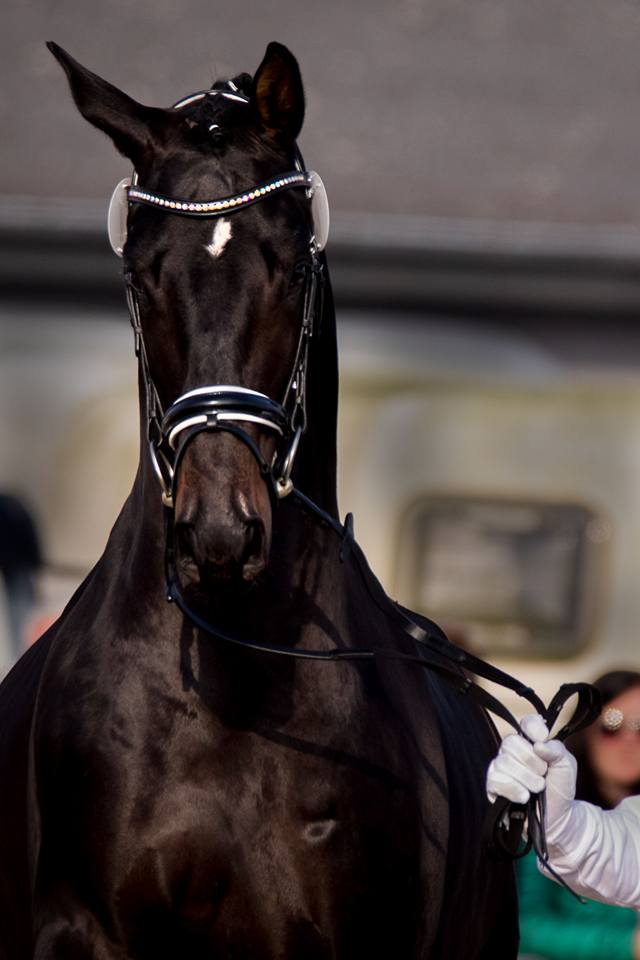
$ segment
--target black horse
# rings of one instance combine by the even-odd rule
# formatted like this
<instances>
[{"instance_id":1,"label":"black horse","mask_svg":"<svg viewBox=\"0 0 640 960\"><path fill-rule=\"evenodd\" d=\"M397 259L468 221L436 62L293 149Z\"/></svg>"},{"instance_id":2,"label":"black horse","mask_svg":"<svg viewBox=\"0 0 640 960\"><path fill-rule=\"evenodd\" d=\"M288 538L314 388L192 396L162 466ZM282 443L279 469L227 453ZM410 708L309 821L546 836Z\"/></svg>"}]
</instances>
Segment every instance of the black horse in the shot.
<instances>
[{"instance_id":1,"label":"black horse","mask_svg":"<svg viewBox=\"0 0 640 960\"><path fill-rule=\"evenodd\" d=\"M383 594L349 533L337 520L336 475L337 358L334 309L309 197L317 188L295 146L305 109L298 64L286 48L271 43L253 79L245 73L163 110L142 106L89 71L52 43L82 116L107 133L135 168L137 179L127 193L126 280L140 363L141 455L135 482L98 563L55 625L24 655L0 688L0 959L5 960L214 960L412 960L428 958L515 958L518 944L512 867L489 857L483 848L484 773L497 741L486 714L441 677L435 652L428 671L412 662L424 658L402 613ZM428 621L420 621L426 635L440 636Z\"/></svg>"}]
</instances>

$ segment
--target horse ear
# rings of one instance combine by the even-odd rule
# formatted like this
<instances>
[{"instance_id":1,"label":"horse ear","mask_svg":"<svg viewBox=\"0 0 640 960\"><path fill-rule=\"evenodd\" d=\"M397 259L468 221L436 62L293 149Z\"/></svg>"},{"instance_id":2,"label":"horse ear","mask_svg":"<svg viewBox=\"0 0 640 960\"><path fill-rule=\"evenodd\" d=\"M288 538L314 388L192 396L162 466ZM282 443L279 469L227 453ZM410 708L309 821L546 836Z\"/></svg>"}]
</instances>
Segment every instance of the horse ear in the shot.
<instances>
[{"instance_id":1,"label":"horse ear","mask_svg":"<svg viewBox=\"0 0 640 960\"><path fill-rule=\"evenodd\" d=\"M285 139L291 141L295 140L302 126L305 106L304 94L300 72L296 59L285 46L276 42L271 42L267 47L263 61L258 68L254 77L251 99L263 128L271 137Z\"/></svg>"},{"instance_id":2,"label":"horse ear","mask_svg":"<svg viewBox=\"0 0 640 960\"><path fill-rule=\"evenodd\" d=\"M119 152L132 160L136 168L143 156L160 136L170 121L169 111L143 106L109 83L90 71L79 63L54 42L48 42L47 47L60 63L66 73L74 100L80 112L89 122L103 131L111 138Z\"/></svg>"}]
</instances>

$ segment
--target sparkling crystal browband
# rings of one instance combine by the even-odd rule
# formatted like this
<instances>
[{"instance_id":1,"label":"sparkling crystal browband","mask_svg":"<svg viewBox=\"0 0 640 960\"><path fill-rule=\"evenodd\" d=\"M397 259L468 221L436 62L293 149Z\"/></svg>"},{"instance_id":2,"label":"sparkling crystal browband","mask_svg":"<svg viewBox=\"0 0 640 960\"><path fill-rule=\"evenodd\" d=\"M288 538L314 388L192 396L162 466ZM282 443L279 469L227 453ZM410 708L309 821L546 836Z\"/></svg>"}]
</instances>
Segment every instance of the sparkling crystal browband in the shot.
<instances>
[{"instance_id":1,"label":"sparkling crystal browband","mask_svg":"<svg viewBox=\"0 0 640 960\"><path fill-rule=\"evenodd\" d=\"M170 210L178 215L197 217L209 217L248 206L262 199L269 194L293 187L311 188L313 179L308 171L291 171L253 188L246 192L220 199L198 201L177 199L150 192L136 185L128 187L128 200Z\"/></svg>"}]
</instances>

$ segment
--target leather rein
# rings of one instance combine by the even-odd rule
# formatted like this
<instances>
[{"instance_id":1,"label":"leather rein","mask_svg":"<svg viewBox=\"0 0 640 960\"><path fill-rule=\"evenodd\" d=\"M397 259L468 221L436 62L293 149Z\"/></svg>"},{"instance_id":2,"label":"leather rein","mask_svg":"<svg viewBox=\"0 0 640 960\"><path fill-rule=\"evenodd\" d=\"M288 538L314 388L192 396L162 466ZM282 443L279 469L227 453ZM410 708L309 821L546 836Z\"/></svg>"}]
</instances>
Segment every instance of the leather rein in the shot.
<instances>
[{"instance_id":1,"label":"leather rein","mask_svg":"<svg viewBox=\"0 0 640 960\"><path fill-rule=\"evenodd\" d=\"M296 353L285 394L281 403L246 387L222 385L204 386L181 395L164 411L152 377L142 329L137 292L132 274L125 274L127 299L145 395L149 456L160 485L166 520L165 572L168 597L197 628L227 644L282 657L322 661L394 661L419 666L438 674L456 689L521 732L517 719L499 700L469 677L469 673L504 687L527 701L551 729L567 699L577 693L578 701L572 718L555 737L562 739L590 724L600 711L599 691L587 683L564 684L547 707L532 689L511 676L451 643L441 629L428 619L422 627L404 609L385 594L354 538L352 514L347 515L344 525L293 486L291 475L299 442L306 427L306 382L310 343L322 312L323 266L313 233L310 240L304 303ZM186 447L200 432L229 431L249 448L268 487L273 509L281 498L291 496L294 503L322 526L336 533L341 563L351 557L371 598L383 615L400 627L416 644L415 654L393 649L335 648L325 650L301 649L231 636L198 614L186 601L177 576L174 541L174 496L176 479ZM302 188L310 200L313 187L312 175L300 167L234 196L210 200L183 200L152 193L136 185L128 187L128 203L141 203L166 213L187 217L208 218L230 215L283 190ZM544 793L532 797L526 807L499 799L489 810L487 844L494 855L512 859L525 854L532 845L550 873L544 833ZM248 422L277 435L277 451L270 463L265 460L257 443L244 427ZM519 848L524 822L528 819L528 841L524 849Z\"/></svg>"}]
</instances>

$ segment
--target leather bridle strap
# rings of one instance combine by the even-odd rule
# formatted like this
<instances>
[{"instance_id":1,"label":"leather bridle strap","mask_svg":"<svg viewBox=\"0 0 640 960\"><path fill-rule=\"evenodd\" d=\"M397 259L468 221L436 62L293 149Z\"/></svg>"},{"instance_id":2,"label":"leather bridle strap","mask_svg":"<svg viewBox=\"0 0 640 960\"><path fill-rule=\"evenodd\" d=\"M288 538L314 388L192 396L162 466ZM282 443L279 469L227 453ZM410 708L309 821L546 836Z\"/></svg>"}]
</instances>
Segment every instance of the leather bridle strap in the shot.
<instances>
[{"instance_id":1,"label":"leather bridle strap","mask_svg":"<svg viewBox=\"0 0 640 960\"><path fill-rule=\"evenodd\" d=\"M460 664L460 650L452 645L450 651L446 649L439 637L424 632L424 637L420 642L420 652L415 655L392 649L352 648L332 648L327 650L299 648L236 637L221 630L196 612L186 600L180 586L175 567L175 559L172 555L172 525L168 524L167 529L166 575L167 589L167 600L174 603L189 620L200 629L219 640L246 649L298 660L333 661L398 661L424 667L442 676L461 693L468 695L482 707L499 716L518 731L518 722L508 709L488 691L474 682L461 669L457 669L442 660ZM511 682L501 684L517 691L521 685L512 678L508 678ZM384 613L393 616L397 611L393 606ZM484 671L476 674L483 677ZM479 662L474 658L480 671Z\"/></svg>"},{"instance_id":2,"label":"leather bridle strap","mask_svg":"<svg viewBox=\"0 0 640 960\"><path fill-rule=\"evenodd\" d=\"M518 721L509 710L486 689L473 681L465 671L511 690L529 702L534 709L543 716L551 730L560 711L570 696L578 694L578 702L572 718L556 736L563 738L590 724L600 711L599 691L587 683L566 684L562 686L547 708L533 690L508 674L451 643L437 625L425 618L428 628L416 623L401 606L389 599L372 573L362 552L353 537L352 516L348 515L344 525L295 488L292 494L295 503L314 516L321 526L332 529L341 540L340 558L353 557L370 597L383 614L395 620L418 645L418 653L412 654L397 650L362 648L301 649L232 636L202 617L188 604L181 590L176 570L172 536L172 524L168 521L165 560L167 596L197 628L223 642L246 649L292 659L324 661L393 661L419 666L436 673L462 694L471 697L478 705L504 720L517 732L521 733ZM532 797L526 807L499 799L490 809L485 830L489 848L494 855L513 859L522 856L532 845L550 873L544 831L544 793ZM529 823L529 837L525 848L517 849L526 818Z\"/></svg>"}]
</instances>

